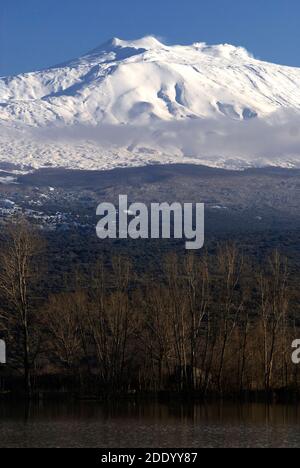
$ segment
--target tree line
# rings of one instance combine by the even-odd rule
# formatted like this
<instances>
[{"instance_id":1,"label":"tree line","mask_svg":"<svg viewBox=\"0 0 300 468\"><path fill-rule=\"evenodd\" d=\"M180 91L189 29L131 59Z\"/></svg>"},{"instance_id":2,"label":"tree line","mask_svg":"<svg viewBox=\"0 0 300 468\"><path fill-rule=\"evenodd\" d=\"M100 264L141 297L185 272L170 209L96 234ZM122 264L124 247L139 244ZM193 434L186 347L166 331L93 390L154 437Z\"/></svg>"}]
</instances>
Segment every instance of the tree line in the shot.
<instances>
[{"instance_id":1,"label":"tree line","mask_svg":"<svg viewBox=\"0 0 300 468\"><path fill-rule=\"evenodd\" d=\"M167 255L161 260L161 275L153 274L151 266L141 275L137 274L129 258L117 255L104 262L98 259L83 271L80 265L71 272L61 291L53 292L48 287L49 272L45 260L46 243L38 231L24 222L19 222L8 227L1 246L0 263L0 335L7 341L8 363L5 373L9 378L11 391L20 380L27 397L43 390L69 391L81 395L105 396L119 394L138 394L163 392L186 393L202 397L260 393L268 395L277 391L298 391L299 369L291 360L293 339L299 338L299 294L297 273L290 274L287 260L276 250L261 263L246 258L236 244L226 243L219 245L215 252L188 253L180 255L175 252Z\"/></svg>"}]
</instances>

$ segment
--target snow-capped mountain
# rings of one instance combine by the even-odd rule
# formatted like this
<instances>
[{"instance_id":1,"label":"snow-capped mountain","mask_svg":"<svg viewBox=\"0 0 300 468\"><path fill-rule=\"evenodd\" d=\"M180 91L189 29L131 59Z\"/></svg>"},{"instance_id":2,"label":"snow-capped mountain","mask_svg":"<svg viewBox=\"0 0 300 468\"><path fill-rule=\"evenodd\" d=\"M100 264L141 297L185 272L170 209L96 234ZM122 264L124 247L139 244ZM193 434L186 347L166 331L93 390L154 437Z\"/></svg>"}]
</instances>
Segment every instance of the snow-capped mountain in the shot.
<instances>
[{"instance_id":1,"label":"snow-capped mountain","mask_svg":"<svg viewBox=\"0 0 300 468\"><path fill-rule=\"evenodd\" d=\"M229 167L243 167L251 165L278 164L288 166L298 166L300 147L298 137L288 138L291 124L295 126L300 114L300 69L272 64L255 59L245 49L226 44L213 46L197 43L187 46L163 44L152 36L135 41L112 40L79 58L49 69L0 79L0 158L38 167L50 164L69 167L104 168L122 165L146 164L150 162L181 162L187 160L211 165ZM269 137L271 145L265 143ZM278 133L283 132L278 141Z\"/></svg>"}]
</instances>

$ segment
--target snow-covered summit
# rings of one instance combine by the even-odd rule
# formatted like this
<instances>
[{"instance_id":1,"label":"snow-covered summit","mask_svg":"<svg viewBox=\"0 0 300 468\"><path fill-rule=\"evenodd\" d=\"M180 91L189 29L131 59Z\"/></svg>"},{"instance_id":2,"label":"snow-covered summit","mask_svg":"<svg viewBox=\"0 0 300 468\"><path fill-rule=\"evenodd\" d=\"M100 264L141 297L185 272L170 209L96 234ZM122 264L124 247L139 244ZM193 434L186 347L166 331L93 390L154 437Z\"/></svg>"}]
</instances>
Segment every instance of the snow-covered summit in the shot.
<instances>
[{"instance_id":1,"label":"snow-covered summit","mask_svg":"<svg viewBox=\"0 0 300 468\"><path fill-rule=\"evenodd\" d=\"M231 118L238 119L267 115L281 107L300 108L300 70L262 62L253 58L245 49L227 44L212 46L202 43L196 43L189 46L171 46L165 45L154 37L149 36L135 41L125 41L115 38L77 59L51 69L0 79L0 122L22 122L32 126L43 126L52 123L68 124L81 123L89 123L94 125L100 123L143 123L159 119L168 120L191 118L212 118L221 115Z\"/></svg>"},{"instance_id":2,"label":"snow-covered summit","mask_svg":"<svg viewBox=\"0 0 300 468\"><path fill-rule=\"evenodd\" d=\"M0 79L0 122L23 123L33 126L44 126L50 124L71 124L80 123L96 125L100 123L121 124L136 123L143 124L159 119L163 121L194 118L214 118L222 115L231 119L245 119L256 116L265 116L283 107L300 108L300 70L262 62L253 58L245 49L227 44L212 46L202 43L196 43L189 46L165 45L154 37L149 36L135 41L125 41L115 38L77 59L51 69Z\"/></svg>"},{"instance_id":3,"label":"snow-covered summit","mask_svg":"<svg viewBox=\"0 0 300 468\"><path fill-rule=\"evenodd\" d=\"M127 158L133 152L133 148L141 147L148 158L159 154L157 140L163 145L163 153L172 154L196 155L195 147L199 148L199 158L206 150L208 135L225 135L228 127L240 123L257 121L268 126L282 119L281 112L300 112L300 69L268 63L256 59L243 48L225 44L210 46L203 42L186 45L168 45L151 35L137 40L123 40L114 38L78 58L45 70L0 78L0 128L46 130L50 128L69 129L77 125L87 127L112 126L121 137L117 140ZM176 137L186 129L193 134L192 149ZM140 127L142 131L133 133L128 140L120 130L121 126ZM146 129L153 129L153 135L140 142L137 133L144 135ZM219 152L227 150L221 146L215 149L215 160L221 157ZM35 164L35 151L31 149L31 159ZM291 151L294 162L295 146L294 142ZM158 132L165 135L157 139ZM231 160L235 160L237 155L233 153ZM238 156L243 157L237 149Z\"/></svg>"},{"instance_id":4,"label":"snow-covered summit","mask_svg":"<svg viewBox=\"0 0 300 468\"><path fill-rule=\"evenodd\" d=\"M145 36L145 37L135 40L130 40L128 41L120 39L116 37L113 38L109 41L108 41L107 45L111 45L112 48L120 47L127 48L129 47L139 49L143 48L147 50L152 49L162 49L166 47L159 39L153 36Z\"/></svg>"}]
</instances>

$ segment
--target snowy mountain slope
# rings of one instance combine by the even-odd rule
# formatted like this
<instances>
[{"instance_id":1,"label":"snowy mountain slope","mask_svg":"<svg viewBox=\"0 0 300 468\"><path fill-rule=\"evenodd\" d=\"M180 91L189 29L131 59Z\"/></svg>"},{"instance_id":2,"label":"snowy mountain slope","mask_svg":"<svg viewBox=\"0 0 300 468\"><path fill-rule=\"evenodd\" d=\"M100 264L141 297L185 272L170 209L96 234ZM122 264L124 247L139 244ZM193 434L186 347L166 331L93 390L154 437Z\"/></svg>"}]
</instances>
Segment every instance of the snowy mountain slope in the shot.
<instances>
[{"instance_id":1,"label":"snowy mountain slope","mask_svg":"<svg viewBox=\"0 0 300 468\"><path fill-rule=\"evenodd\" d=\"M256 60L245 49L225 44L214 46L198 43L188 46L166 46L151 36L135 41L125 41L114 39L77 59L46 70L10 77L0 78L0 160L13 159L18 163L30 164L36 167L47 164L97 168L117 165L120 158L124 165L139 164L184 158L224 167L274 164L298 166L300 147L297 138L289 142L284 134L278 144L275 152L260 141L265 130L271 136L270 128L282 129L291 123L289 112L293 113L293 123L300 113L300 69L272 64ZM251 140L254 147L245 151L244 141ZM237 142L239 134L243 140L232 146L232 132ZM11 128L22 132L11 137ZM256 133L260 136L257 148L254 141ZM95 132L87 132L87 127L95 127ZM218 143L211 145L210 140Z\"/></svg>"}]
</instances>

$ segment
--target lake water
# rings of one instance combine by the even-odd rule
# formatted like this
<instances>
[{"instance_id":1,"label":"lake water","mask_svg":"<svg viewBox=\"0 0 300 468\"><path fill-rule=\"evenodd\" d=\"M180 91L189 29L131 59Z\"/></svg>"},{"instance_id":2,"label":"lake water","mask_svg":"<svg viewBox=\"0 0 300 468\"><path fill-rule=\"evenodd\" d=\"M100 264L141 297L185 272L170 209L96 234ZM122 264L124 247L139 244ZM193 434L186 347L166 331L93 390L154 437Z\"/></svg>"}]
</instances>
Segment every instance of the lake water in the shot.
<instances>
[{"instance_id":1,"label":"lake water","mask_svg":"<svg viewBox=\"0 0 300 468\"><path fill-rule=\"evenodd\" d=\"M28 408L2 401L0 405L0 447L84 447L107 448L169 448L178 447L182 448L221 447L300 447L300 406L292 406L253 404L198 404L188 405L177 403L171 404L149 403L138 404L133 402L109 406L93 402L77 402L66 404L55 404L47 402L32 405Z\"/></svg>"}]
</instances>

